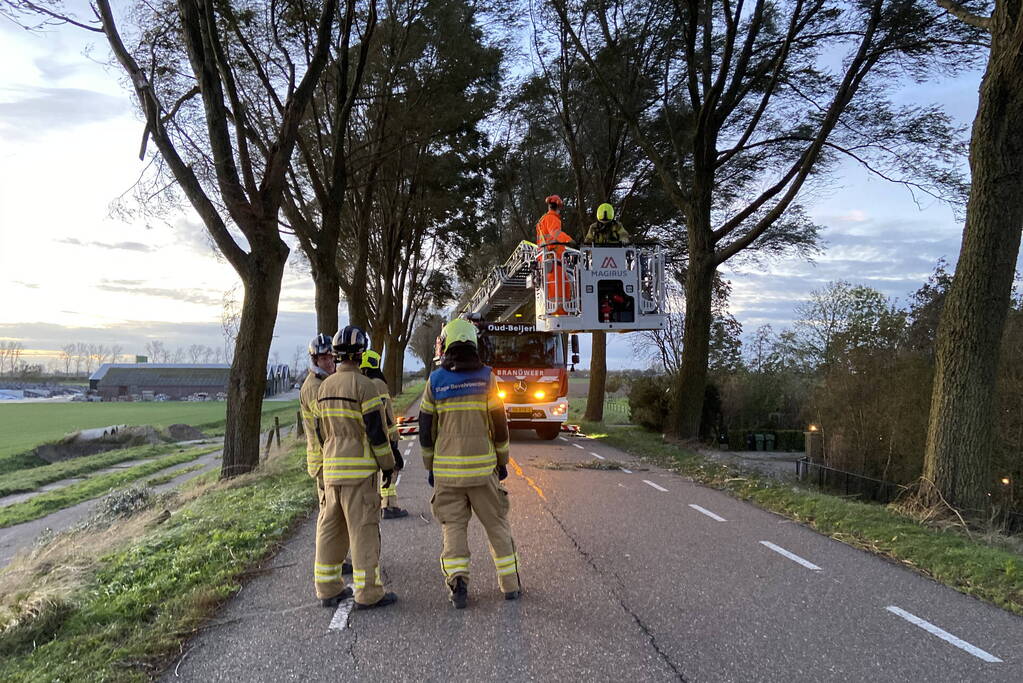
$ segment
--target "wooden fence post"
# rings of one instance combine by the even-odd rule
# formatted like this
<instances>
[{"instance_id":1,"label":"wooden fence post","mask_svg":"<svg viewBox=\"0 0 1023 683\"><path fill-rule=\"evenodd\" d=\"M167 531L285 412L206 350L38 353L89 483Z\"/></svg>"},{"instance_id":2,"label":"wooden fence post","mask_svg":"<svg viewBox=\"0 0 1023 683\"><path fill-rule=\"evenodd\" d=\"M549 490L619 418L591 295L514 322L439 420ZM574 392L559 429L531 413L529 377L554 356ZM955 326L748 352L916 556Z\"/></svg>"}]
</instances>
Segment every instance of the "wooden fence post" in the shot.
<instances>
[{"instance_id":1,"label":"wooden fence post","mask_svg":"<svg viewBox=\"0 0 1023 683\"><path fill-rule=\"evenodd\" d=\"M274 416L274 432L278 449L281 447L280 430L280 421L278 416Z\"/></svg>"}]
</instances>

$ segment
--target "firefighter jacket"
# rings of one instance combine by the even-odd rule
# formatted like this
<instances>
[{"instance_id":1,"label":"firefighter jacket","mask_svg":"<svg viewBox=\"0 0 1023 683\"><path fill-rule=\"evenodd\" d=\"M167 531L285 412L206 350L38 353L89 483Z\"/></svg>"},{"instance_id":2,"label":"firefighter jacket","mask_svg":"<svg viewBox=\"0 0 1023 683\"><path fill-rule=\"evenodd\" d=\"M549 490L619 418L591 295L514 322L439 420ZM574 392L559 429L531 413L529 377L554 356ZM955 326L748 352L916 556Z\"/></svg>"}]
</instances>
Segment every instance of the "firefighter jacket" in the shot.
<instances>
[{"instance_id":1,"label":"firefighter jacket","mask_svg":"<svg viewBox=\"0 0 1023 683\"><path fill-rule=\"evenodd\" d=\"M572 239L567 233L562 230L562 223L560 215L553 210L549 210L537 223L537 247L541 249L548 248L552 249L559 255L563 253L565 249L565 245L571 243Z\"/></svg>"},{"instance_id":2,"label":"firefighter jacket","mask_svg":"<svg viewBox=\"0 0 1023 683\"><path fill-rule=\"evenodd\" d=\"M485 485L497 466L506 466L509 459L509 434L503 402L498 395L497 381L489 367L480 366L470 370L437 369L431 374L421 403L420 424L420 443L425 467L432 472L437 486L470 487Z\"/></svg>"},{"instance_id":3,"label":"firefighter jacket","mask_svg":"<svg viewBox=\"0 0 1023 683\"><path fill-rule=\"evenodd\" d=\"M342 364L335 373L321 383L313 413L318 422L323 460L323 477L325 485L355 485L380 470L394 470L395 463L386 431L386 416L379 392L373 381L361 374L357 366Z\"/></svg>"},{"instance_id":4,"label":"firefighter jacket","mask_svg":"<svg viewBox=\"0 0 1023 683\"><path fill-rule=\"evenodd\" d=\"M591 224L583 241L597 245L620 244L630 244L630 236L622 224L615 220L604 223L598 221Z\"/></svg>"},{"instance_id":5,"label":"firefighter jacket","mask_svg":"<svg viewBox=\"0 0 1023 683\"><path fill-rule=\"evenodd\" d=\"M393 402L388 385L384 379L380 377L370 377L371 381L373 382L382 401L384 406L386 419L386 430L390 441L399 441L398 429L393 410Z\"/></svg>"},{"instance_id":6,"label":"firefighter jacket","mask_svg":"<svg viewBox=\"0 0 1023 683\"><path fill-rule=\"evenodd\" d=\"M300 392L300 411L307 442L306 455L308 472L311 477L315 477L319 474L322 464L321 441L317 433L318 426L313 411L316 403L320 386L327 374L318 368L309 371L302 385Z\"/></svg>"}]
</instances>

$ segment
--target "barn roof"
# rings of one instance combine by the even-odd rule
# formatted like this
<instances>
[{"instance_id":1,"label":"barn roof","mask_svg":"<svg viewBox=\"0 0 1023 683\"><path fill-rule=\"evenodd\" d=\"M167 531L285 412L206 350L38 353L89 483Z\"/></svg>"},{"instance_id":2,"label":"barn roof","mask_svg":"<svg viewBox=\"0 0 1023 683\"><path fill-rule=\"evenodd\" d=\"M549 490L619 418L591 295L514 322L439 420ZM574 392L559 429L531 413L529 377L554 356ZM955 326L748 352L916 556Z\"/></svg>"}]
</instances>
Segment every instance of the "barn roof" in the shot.
<instances>
[{"instance_id":1,"label":"barn roof","mask_svg":"<svg viewBox=\"0 0 1023 683\"><path fill-rule=\"evenodd\" d=\"M226 386L230 366L225 364L172 364L135 363L131 364L104 364L89 377L90 381L98 381L100 385L107 384L138 386L206 386L220 388Z\"/></svg>"}]
</instances>

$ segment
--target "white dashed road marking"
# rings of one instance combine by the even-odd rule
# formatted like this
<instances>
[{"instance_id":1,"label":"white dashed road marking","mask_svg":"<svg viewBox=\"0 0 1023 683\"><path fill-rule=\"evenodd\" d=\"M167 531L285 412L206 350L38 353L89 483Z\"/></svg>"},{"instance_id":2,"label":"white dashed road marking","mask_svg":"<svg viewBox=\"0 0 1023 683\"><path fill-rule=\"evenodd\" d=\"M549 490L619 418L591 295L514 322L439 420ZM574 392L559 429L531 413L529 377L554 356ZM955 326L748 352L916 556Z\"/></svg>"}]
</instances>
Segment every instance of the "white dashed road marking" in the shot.
<instances>
[{"instance_id":1,"label":"white dashed road marking","mask_svg":"<svg viewBox=\"0 0 1023 683\"><path fill-rule=\"evenodd\" d=\"M644 482L655 489L656 489L663 492L667 492L669 490L665 488L664 488L653 482L648 480L643 480Z\"/></svg>"},{"instance_id":2,"label":"white dashed road marking","mask_svg":"<svg viewBox=\"0 0 1023 683\"><path fill-rule=\"evenodd\" d=\"M632 471L623 467L621 468L620 468L622 472L629 474L633 473L632 472Z\"/></svg>"},{"instance_id":3,"label":"white dashed road marking","mask_svg":"<svg viewBox=\"0 0 1023 683\"><path fill-rule=\"evenodd\" d=\"M896 606L887 606L887 611L897 615L949 643L989 663L1000 663L1004 661L987 652L970 644L934 625Z\"/></svg>"},{"instance_id":4,"label":"white dashed road marking","mask_svg":"<svg viewBox=\"0 0 1023 683\"><path fill-rule=\"evenodd\" d=\"M699 512L719 522L724 522L728 520L706 509L699 505L695 504L689 504L689 508L690 507Z\"/></svg>"},{"instance_id":5,"label":"white dashed road marking","mask_svg":"<svg viewBox=\"0 0 1023 683\"><path fill-rule=\"evenodd\" d=\"M816 571L822 571L822 568L794 554L768 541L759 541L762 545L807 568Z\"/></svg>"},{"instance_id":6,"label":"white dashed road marking","mask_svg":"<svg viewBox=\"0 0 1023 683\"><path fill-rule=\"evenodd\" d=\"M329 625L329 630L343 630L347 629L349 616L354 606L354 599L346 599L337 608Z\"/></svg>"},{"instance_id":7,"label":"white dashed road marking","mask_svg":"<svg viewBox=\"0 0 1023 683\"><path fill-rule=\"evenodd\" d=\"M590 455L596 458L603 460L607 459L606 458L594 452L590 452Z\"/></svg>"},{"instance_id":8,"label":"white dashed road marking","mask_svg":"<svg viewBox=\"0 0 1023 683\"><path fill-rule=\"evenodd\" d=\"M570 444L574 447L581 449L585 448L582 445L575 443Z\"/></svg>"}]
</instances>

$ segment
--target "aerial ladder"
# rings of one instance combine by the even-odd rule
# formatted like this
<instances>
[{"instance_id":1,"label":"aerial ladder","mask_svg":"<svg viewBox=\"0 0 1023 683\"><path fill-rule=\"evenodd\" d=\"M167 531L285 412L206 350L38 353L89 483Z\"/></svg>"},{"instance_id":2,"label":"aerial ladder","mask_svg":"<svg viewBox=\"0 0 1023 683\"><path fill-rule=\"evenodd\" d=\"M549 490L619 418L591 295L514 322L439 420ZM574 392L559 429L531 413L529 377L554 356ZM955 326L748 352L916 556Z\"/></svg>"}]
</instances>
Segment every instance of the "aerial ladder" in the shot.
<instances>
[{"instance_id":1,"label":"aerial ladder","mask_svg":"<svg viewBox=\"0 0 1023 683\"><path fill-rule=\"evenodd\" d=\"M461 312L491 322L516 322L532 318L538 332L617 332L664 329L665 320L665 259L661 247L656 245L582 245L578 248L565 247L562 252L522 241L505 262L493 268L463 307Z\"/></svg>"}]
</instances>

